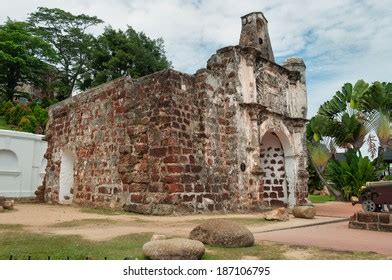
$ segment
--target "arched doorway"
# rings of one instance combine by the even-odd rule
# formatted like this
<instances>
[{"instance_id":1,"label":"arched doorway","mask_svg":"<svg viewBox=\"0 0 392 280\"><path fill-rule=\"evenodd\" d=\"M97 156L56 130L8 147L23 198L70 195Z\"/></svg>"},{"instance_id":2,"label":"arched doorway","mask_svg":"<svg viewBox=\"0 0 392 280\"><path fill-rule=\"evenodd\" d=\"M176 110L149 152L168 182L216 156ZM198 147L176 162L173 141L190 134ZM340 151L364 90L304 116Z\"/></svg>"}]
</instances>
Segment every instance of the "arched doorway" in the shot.
<instances>
[{"instance_id":1,"label":"arched doorway","mask_svg":"<svg viewBox=\"0 0 392 280\"><path fill-rule=\"evenodd\" d=\"M74 159L73 155L70 151L66 150L62 152L61 161L60 171L59 184L59 203L65 204L69 204L72 203L73 198L74 174Z\"/></svg>"},{"instance_id":2,"label":"arched doorway","mask_svg":"<svg viewBox=\"0 0 392 280\"><path fill-rule=\"evenodd\" d=\"M261 161L263 186L264 192L263 194L264 200L270 206L287 206L288 202L288 188L286 172L285 157L285 151L279 138L273 131L268 131L263 136L261 140L260 159Z\"/></svg>"}]
</instances>

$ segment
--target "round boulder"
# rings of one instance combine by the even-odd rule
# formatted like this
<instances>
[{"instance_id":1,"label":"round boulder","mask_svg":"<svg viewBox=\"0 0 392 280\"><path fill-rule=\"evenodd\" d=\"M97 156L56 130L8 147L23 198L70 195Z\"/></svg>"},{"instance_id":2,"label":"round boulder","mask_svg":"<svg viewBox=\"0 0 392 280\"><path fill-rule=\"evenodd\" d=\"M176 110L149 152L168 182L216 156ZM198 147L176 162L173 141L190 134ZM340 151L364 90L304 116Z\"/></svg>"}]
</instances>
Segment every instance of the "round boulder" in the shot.
<instances>
[{"instance_id":1,"label":"round boulder","mask_svg":"<svg viewBox=\"0 0 392 280\"><path fill-rule=\"evenodd\" d=\"M226 247L243 247L252 246L254 243L254 237L252 233L244 226L234 222L228 220L216 219L212 219L194 228L190 233L189 239L191 239L200 241L206 244L223 246Z\"/></svg>"},{"instance_id":2,"label":"round boulder","mask_svg":"<svg viewBox=\"0 0 392 280\"><path fill-rule=\"evenodd\" d=\"M292 211L292 213L295 217L300 218L310 219L314 218L316 214L316 210L315 207L311 206L295 206Z\"/></svg>"},{"instance_id":3,"label":"round boulder","mask_svg":"<svg viewBox=\"0 0 392 280\"><path fill-rule=\"evenodd\" d=\"M0 206L0 213L4 212L5 211L3 207L4 206Z\"/></svg>"},{"instance_id":4,"label":"round boulder","mask_svg":"<svg viewBox=\"0 0 392 280\"><path fill-rule=\"evenodd\" d=\"M14 200L6 200L5 202L4 200L3 207L5 209L12 210L14 206Z\"/></svg>"},{"instance_id":5,"label":"round boulder","mask_svg":"<svg viewBox=\"0 0 392 280\"><path fill-rule=\"evenodd\" d=\"M182 238L175 238L171 239L161 240L156 240L148 242L143 246L143 253L146 258L154 260L199 260L204 255L205 249L204 244L198 241Z\"/></svg>"}]
</instances>

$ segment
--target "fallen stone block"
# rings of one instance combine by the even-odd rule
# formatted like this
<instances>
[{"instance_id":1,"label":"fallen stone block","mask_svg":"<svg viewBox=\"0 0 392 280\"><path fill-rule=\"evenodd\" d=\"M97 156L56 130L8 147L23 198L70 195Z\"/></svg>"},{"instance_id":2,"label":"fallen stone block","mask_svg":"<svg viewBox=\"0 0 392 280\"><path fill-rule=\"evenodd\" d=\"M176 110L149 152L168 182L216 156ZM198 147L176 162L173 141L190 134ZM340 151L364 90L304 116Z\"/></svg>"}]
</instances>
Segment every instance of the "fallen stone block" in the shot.
<instances>
[{"instance_id":1,"label":"fallen stone block","mask_svg":"<svg viewBox=\"0 0 392 280\"><path fill-rule=\"evenodd\" d=\"M281 207L265 213L264 216L265 220L270 220L283 221L287 221L289 220L289 216L287 208Z\"/></svg>"},{"instance_id":2,"label":"fallen stone block","mask_svg":"<svg viewBox=\"0 0 392 280\"><path fill-rule=\"evenodd\" d=\"M254 243L254 237L252 233L244 226L234 222L228 220L218 219L212 219L194 228L190 233L189 239L191 239L200 241L206 244L223 246L226 247L243 247L252 246Z\"/></svg>"},{"instance_id":3,"label":"fallen stone block","mask_svg":"<svg viewBox=\"0 0 392 280\"><path fill-rule=\"evenodd\" d=\"M316 211L315 207L311 206L295 206L292 211L293 216L299 218L312 219L315 217L316 213Z\"/></svg>"},{"instance_id":4,"label":"fallen stone block","mask_svg":"<svg viewBox=\"0 0 392 280\"><path fill-rule=\"evenodd\" d=\"M175 239L158 240L150 241L143 245L143 253L146 258L154 260L197 260L201 259L204 254L205 250L204 244L198 241L182 238L173 238Z\"/></svg>"}]
</instances>

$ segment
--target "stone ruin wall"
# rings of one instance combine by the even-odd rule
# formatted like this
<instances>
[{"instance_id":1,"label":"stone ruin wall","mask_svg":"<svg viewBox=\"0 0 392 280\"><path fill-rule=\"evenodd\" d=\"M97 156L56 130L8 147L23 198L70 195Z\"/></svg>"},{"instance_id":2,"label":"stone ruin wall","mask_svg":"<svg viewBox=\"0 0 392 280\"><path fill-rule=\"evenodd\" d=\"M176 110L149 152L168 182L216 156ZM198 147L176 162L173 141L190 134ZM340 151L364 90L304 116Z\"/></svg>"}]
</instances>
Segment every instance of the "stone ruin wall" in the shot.
<instances>
[{"instance_id":1,"label":"stone ruin wall","mask_svg":"<svg viewBox=\"0 0 392 280\"><path fill-rule=\"evenodd\" d=\"M208 211L251 211L273 206L291 206L302 203L307 195L307 183L305 135L306 105L305 67L301 59L288 59L283 67L260 56L260 51L252 47L236 46L221 49L208 60L207 67L190 76L173 70L161 71L136 80L121 78L61 102L51 107L47 130L48 149L46 156L48 163L45 180L47 201L59 202L59 179L62 152L69 150L75 157L73 201L78 204L100 207L123 208L128 211L149 214L189 213ZM269 137L280 140L270 145L262 140ZM268 155L273 159L265 161Z\"/></svg>"},{"instance_id":2,"label":"stone ruin wall","mask_svg":"<svg viewBox=\"0 0 392 280\"><path fill-rule=\"evenodd\" d=\"M99 206L109 206L119 202L122 189L121 179L117 170L119 162L119 150L126 145L126 125L124 116L126 111L124 104L124 98L126 94L125 88L126 80L121 79L71 98L57 104L50 108L46 137L49 145L45 156L48 161L45 178L46 194L46 200L53 202L59 202L59 182L62 154L69 151L75 159L74 166L74 186L72 192L74 202L91 204Z\"/></svg>"}]
</instances>

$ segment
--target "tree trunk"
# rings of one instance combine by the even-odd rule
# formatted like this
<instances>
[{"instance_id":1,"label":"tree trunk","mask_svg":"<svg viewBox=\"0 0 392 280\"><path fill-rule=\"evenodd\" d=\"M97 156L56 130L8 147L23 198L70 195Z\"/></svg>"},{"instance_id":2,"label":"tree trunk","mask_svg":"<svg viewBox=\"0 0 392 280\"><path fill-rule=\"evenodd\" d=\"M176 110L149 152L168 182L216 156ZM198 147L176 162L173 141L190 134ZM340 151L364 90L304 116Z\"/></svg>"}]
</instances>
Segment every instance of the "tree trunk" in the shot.
<instances>
[{"instance_id":1,"label":"tree trunk","mask_svg":"<svg viewBox=\"0 0 392 280\"><path fill-rule=\"evenodd\" d=\"M321 173L319 169L315 166L315 169L319 177L323 183L326 188L327 188L330 193L331 194L335 196L337 201L344 201L344 198L342 192L341 192L335 188L334 187L331 183L327 181Z\"/></svg>"}]
</instances>

